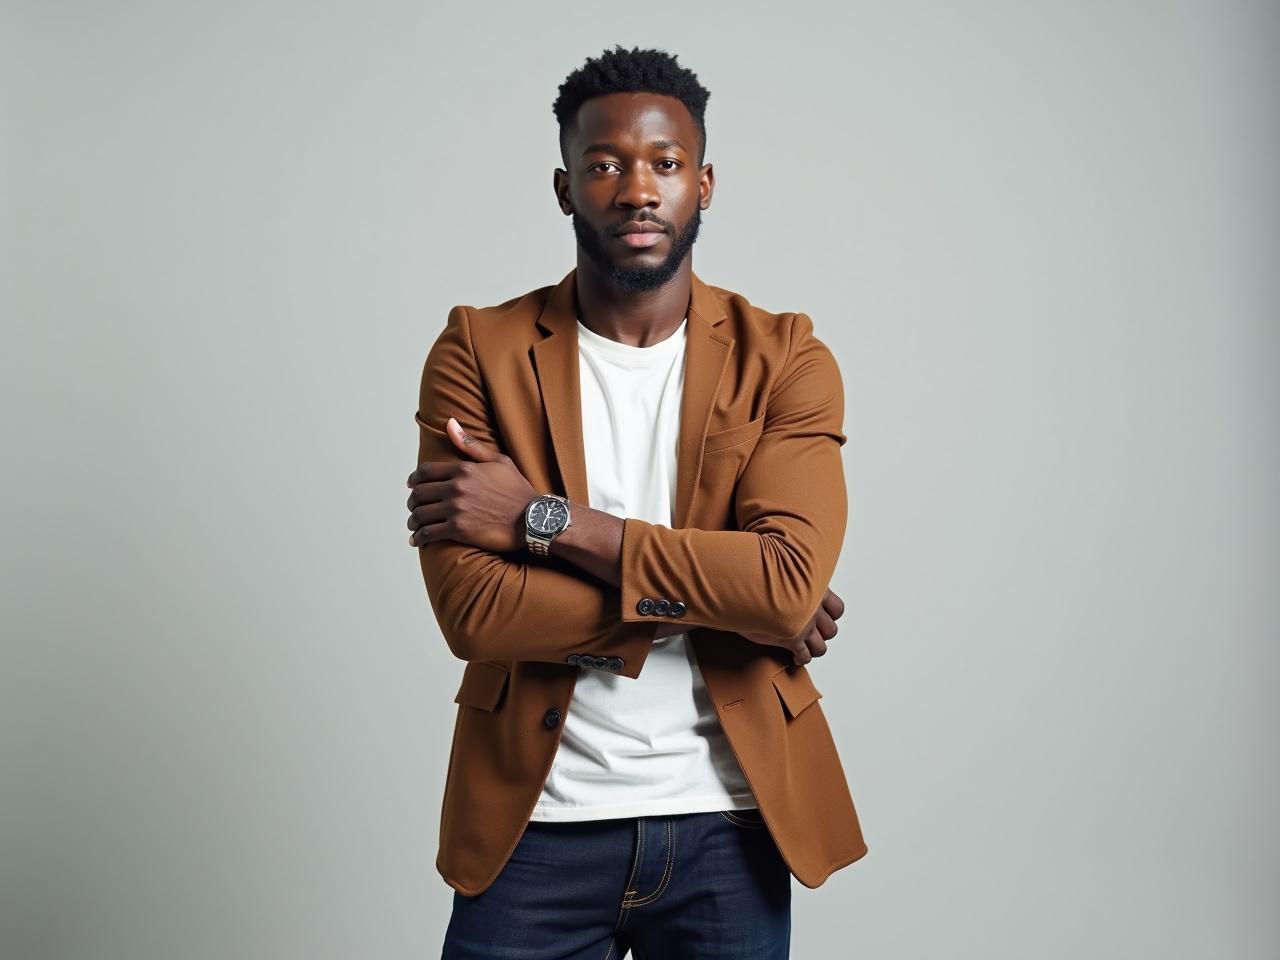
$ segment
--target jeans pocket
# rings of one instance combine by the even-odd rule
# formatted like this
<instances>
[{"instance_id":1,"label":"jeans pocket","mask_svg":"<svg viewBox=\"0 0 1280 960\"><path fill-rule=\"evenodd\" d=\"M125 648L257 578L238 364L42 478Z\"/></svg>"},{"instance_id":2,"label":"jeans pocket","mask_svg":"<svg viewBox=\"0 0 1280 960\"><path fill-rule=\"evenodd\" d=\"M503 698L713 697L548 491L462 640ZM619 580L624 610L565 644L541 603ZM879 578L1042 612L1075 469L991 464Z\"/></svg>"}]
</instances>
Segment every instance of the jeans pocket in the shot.
<instances>
[{"instance_id":1,"label":"jeans pocket","mask_svg":"<svg viewBox=\"0 0 1280 960\"><path fill-rule=\"evenodd\" d=\"M761 813L758 808L746 808L748 809L726 810L718 811L719 815L737 828L761 830L766 827Z\"/></svg>"}]
</instances>

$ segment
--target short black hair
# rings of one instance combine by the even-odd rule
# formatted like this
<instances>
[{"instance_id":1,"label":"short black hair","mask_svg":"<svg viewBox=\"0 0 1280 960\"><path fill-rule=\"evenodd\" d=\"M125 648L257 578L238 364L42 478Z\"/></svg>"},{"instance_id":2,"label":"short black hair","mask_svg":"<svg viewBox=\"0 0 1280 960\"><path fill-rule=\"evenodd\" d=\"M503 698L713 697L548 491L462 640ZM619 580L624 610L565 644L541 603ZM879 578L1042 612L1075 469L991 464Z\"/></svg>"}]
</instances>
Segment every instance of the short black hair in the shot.
<instances>
[{"instance_id":1,"label":"short black hair","mask_svg":"<svg viewBox=\"0 0 1280 960\"><path fill-rule=\"evenodd\" d=\"M671 96L680 100L692 115L699 133L698 162L703 163L706 145L705 110L710 93L699 81L695 73L677 62L678 56L658 49L641 49L637 46L628 51L619 44L612 50L605 50L598 59L588 57L584 65L568 75L559 88L559 94L552 107L560 127L559 140L561 154L567 165L567 140L581 104L591 98L616 92L646 92Z\"/></svg>"}]
</instances>

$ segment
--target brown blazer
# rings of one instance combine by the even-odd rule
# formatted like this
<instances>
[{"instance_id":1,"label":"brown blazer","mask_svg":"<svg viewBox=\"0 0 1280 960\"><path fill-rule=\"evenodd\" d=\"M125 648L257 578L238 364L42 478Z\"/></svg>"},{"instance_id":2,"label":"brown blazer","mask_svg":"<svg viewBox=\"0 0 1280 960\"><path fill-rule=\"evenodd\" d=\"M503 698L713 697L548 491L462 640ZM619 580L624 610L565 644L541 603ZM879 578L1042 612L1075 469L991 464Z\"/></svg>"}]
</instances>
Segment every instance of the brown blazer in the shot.
<instances>
[{"instance_id":1,"label":"brown blazer","mask_svg":"<svg viewBox=\"0 0 1280 960\"><path fill-rule=\"evenodd\" d=\"M482 893L500 873L525 829L553 761L580 668L577 655L608 658L601 667L635 679L643 668L657 624L688 622L690 641L720 722L783 858L798 881L811 888L867 852L845 776L811 673L781 648L750 643L738 630L794 638L817 610L835 569L846 527L847 503L842 461L844 389L836 361L805 313L768 313L734 292L706 284L693 274L687 325L686 365L680 422L674 527L625 517L619 590L555 555L495 554L457 541L434 541L418 549L426 590L445 641L464 667L442 806L436 867L449 886L467 896ZM487 308L453 307L425 362L420 389L418 461L463 459L444 430L453 415L471 435L509 455L534 488L589 505L580 409L575 269L559 282ZM686 605L680 617L669 612L676 600Z\"/></svg>"}]
</instances>

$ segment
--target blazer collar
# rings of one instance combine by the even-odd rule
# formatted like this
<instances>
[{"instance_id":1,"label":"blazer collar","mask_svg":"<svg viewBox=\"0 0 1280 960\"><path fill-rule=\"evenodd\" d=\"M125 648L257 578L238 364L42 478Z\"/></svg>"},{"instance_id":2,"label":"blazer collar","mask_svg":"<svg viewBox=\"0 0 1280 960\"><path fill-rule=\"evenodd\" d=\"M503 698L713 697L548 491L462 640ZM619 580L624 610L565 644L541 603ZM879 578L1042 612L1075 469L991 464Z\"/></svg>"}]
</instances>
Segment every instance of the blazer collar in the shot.
<instances>
[{"instance_id":1,"label":"blazer collar","mask_svg":"<svg viewBox=\"0 0 1280 960\"><path fill-rule=\"evenodd\" d=\"M582 426L578 354L575 267L554 287L535 323L547 335L533 345L532 352L552 445L565 492L569 500L590 506ZM696 274L691 274L691 292L688 313L684 379L680 410L674 527L686 527L715 398L735 341L721 325L726 317L718 297Z\"/></svg>"}]
</instances>

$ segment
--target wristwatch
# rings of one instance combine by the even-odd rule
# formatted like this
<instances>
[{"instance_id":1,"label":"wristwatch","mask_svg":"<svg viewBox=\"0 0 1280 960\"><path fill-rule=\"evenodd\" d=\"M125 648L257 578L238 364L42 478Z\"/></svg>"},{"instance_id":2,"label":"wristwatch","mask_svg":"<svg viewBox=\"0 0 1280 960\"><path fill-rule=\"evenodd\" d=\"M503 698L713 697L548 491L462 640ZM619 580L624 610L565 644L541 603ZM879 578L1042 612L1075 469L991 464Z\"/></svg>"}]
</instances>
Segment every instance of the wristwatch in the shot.
<instances>
[{"instance_id":1,"label":"wristwatch","mask_svg":"<svg viewBox=\"0 0 1280 960\"><path fill-rule=\"evenodd\" d=\"M569 502L565 497L553 494L542 494L531 500L526 507L524 512L527 546L532 553L541 556L546 556L552 540L571 525Z\"/></svg>"}]
</instances>

